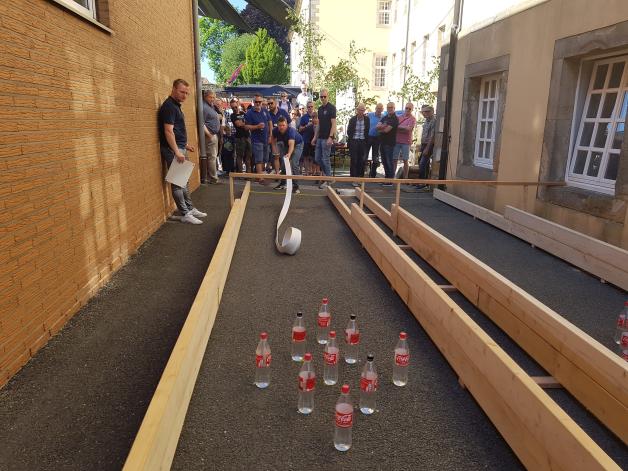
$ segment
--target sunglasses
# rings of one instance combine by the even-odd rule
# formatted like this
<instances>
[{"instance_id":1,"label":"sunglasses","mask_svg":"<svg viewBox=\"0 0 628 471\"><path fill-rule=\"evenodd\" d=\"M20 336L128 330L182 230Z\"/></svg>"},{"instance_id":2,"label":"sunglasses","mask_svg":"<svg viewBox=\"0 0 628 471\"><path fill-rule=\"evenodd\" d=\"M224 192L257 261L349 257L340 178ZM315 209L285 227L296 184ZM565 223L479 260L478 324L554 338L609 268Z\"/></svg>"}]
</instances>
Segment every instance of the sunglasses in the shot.
<instances>
[{"instance_id":1,"label":"sunglasses","mask_svg":"<svg viewBox=\"0 0 628 471\"><path fill-rule=\"evenodd\" d=\"M322 95L319 97L323 98L327 98L327 95Z\"/></svg>"},{"instance_id":2,"label":"sunglasses","mask_svg":"<svg viewBox=\"0 0 628 471\"><path fill-rule=\"evenodd\" d=\"M263 102L261 101L254 101L255 104L260 104Z\"/></svg>"}]
</instances>

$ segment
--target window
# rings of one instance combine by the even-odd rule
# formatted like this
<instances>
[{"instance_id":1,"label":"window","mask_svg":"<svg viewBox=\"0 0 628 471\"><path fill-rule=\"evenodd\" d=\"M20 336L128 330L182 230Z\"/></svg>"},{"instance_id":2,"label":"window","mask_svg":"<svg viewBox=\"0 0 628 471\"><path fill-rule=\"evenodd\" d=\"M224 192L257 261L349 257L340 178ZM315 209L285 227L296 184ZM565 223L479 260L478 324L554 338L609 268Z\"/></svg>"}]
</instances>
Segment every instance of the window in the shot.
<instances>
[{"instance_id":1,"label":"window","mask_svg":"<svg viewBox=\"0 0 628 471\"><path fill-rule=\"evenodd\" d=\"M392 0L378 0L378 4L377 23L378 26L387 25L391 25L391 14Z\"/></svg>"},{"instance_id":2,"label":"window","mask_svg":"<svg viewBox=\"0 0 628 471\"><path fill-rule=\"evenodd\" d=\"M386 86L386 74L387 56L376 56L375 61L375 69L374 86L379 88L380 87L382 88Z\"/></svg>"},{"instance_id":3,"label":"window","mask_svg":"<svg viewBox=\"0 0 628 471\"><path fill-rule=\"evenodd\" d=\"M628 56L595 61L588 86L585 104L579 120L577 135L568 165L567 181L573 185L606 193L613 194L618 173L620 154L625 132L626 118L628 107Z\"/></svg>"},{"instance_id":4,"label":"window","mask_svg":"<svg viewBox=\"0 0 628 471\"><path fill-rule=\"evenodd\" d=\"M65 5L71 9L79 13L85 14L95 19L97 18L96 11L96 0L56 0L60 3Z\"/></svg>"},{"instance_id":5,"label":"window","mask_svg":"<svg viewBox=\"0 0 628 471\"><path fill-rule=\"evenodd\" d=\"M481 81L476 136L475 143L474 164L483 167L492 168L495 145L495 135L497 119L498 101L500 82L500 75L491 75L483 77Z\"/></svg>"}]
</instances>

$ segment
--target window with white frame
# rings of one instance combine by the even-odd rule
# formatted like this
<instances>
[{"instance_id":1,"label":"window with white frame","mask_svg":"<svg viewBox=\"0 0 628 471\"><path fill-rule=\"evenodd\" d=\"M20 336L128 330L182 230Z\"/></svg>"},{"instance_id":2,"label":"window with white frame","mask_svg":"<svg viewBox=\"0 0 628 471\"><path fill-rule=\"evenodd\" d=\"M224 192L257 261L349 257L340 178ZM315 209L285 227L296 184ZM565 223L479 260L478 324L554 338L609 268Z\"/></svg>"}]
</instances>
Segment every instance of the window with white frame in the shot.
<instances>
[{"instance_id":1,"label":"window with white frame","mask_svg":"<svg viewBox=\"0 0 628 471\"><path fill-rule=\"evenodd\" d=\"M585 104L578 124L576 137L568 166L567 181L572 185L614 195L615 182L617 178L620 154L625 132L626 118L628 107L628 55L595 61L588 88Z\"/></svg>"},{"instance_id":2,"label":"window with white frame","mask_svg":"<svg viewBox=\"0 0 628 471\"><path fill-rule=\"evenodd\" d=\"M391 25L391 16L392 0L378 0L377 24L381 26L382 25Z\"/></svg>"},{"instance_id":3,"label":"window with white frame","mask_svg":"<svg viewBox=\"0 0 628 471\"><path fill-rule=\"evenodd\" d=\"M97 18L96 9L96 0L56 0L60 3L65 5L71 9L79 13L85 14L95 19Z\"/></svg>"},{"instance_id":4,"label":"window with white frame","mask_svg":"<svg viewBox=\"0 0 628 471\"><path fill-rule=\"evenodd\" d=\"M474 157L474 165L489 168L493 169L493 160L495 149L496 129L499 99L500 75L491 75L482 77L480 89L480 95L478 105L478 113Z\"/></svg>"},{"instance_id":5,"label":"window with white frame","mask_svg":"<svg viewBox=\"0 0 628 471\"><path fill-rule=\"evenodd\" d=\"M375 65L374 72L375 70L374 83L374 87L382 87L382 88L386 86L386 74L387 56L376 56L375 61Z\"/></svg>"}]
</instances>

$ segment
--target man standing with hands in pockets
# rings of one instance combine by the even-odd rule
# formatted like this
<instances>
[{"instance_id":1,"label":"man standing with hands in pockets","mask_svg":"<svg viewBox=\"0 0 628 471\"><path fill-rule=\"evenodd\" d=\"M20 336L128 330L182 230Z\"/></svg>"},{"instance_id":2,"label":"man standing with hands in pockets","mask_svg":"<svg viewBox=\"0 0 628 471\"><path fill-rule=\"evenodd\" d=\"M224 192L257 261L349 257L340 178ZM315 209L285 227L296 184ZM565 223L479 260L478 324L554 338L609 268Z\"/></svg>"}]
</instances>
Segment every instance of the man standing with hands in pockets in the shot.
<instances>
[{"instance_id":1,"label":"man standing with hands in pockets","mask_svg":"<svg viewBox=\"0 0 628 471\"><path fill-rule=\"evenodd\" d=\"M171 94L160 107L158 114L158 130L160 142L160 153L169 168L175 159L181 164L187 159L187 152L195 152L194 147L187 144L187 135L185 121L181 106L189 94L189 83L182 79L176 79L173 83ZM190 224L202 224L200 218L208 215L196 209L193 204L189 194L188 186L180 187L171 183L171 189L174 201L181 214L181 221Z\"/></svg>"},{"instance_id":2,"label":"man standing with hands in pockets","mask_svg":"<svg viewBox=\"0 0 628 471\"><path fill-rule=\"evenodd\" d=\"M318 110L318 120L320 121L311 144L315 146L315 162L320 166L322 171L325 176L331 176L331 171L330 156L336 133L336 109L334 105L329 102L329 93L327 89L322 89L320 93L321 105ZM324 182L318 187L322 189L328 186L328 182Z\"/></svg>"}]
</instances>

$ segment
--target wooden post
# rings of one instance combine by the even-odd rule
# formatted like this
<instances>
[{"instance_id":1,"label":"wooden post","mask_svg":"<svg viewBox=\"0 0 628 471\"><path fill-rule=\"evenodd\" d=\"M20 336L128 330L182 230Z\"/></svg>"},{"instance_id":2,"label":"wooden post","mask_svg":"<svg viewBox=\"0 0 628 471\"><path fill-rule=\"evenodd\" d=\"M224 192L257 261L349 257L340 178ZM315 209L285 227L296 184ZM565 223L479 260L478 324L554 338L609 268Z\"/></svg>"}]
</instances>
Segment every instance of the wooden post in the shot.
<instances>
[{"instance_id":1,"label":"wooden post","mask_svg":"<svg viewBox=\"0 0 628 471\"><path fill-rule=\"evenodd\" d=\"M400 201L400 187L401 183L397 183L396 186L395 204L399 207Z\"/></svg>"},{"instance_id":2,"label":"wooden post","mask_svg":"<svg viewBox=\"0 0 628 471\"><path fill-rule=\"evenodd\" d=\"M360 209L363 209L364 205L364 201L365 183L363 182L361 183L360 202Z\"/></svg>"},{"instance_id":3,"label":"wooden post","mask_svg":"<svg viewBox=\"0 0 628 471\"><path fill-rule=\"evenodd\" d=\"M230 203L230 207L233 207L234 203L234 179L230 174L229 179L229 183Z\"/></svg>"}]
</instances>

